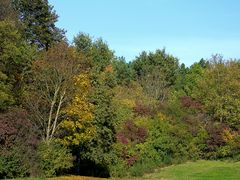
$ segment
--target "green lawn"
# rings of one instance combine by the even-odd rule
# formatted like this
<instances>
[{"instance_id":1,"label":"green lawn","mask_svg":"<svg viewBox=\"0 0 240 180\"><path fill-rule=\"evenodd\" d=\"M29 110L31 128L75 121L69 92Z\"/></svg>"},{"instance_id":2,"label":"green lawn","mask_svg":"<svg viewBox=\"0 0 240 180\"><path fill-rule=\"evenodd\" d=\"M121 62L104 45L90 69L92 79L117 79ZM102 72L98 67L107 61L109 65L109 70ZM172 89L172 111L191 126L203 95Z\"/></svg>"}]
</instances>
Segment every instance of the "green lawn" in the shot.
<instances>
[{"instance_id":1,"label":"green lawn","mask_svg":"<svg viewBox=\"0 0 240 180\"><path fill-rule=\"evenodd\" d=\"M206 161L200 160L202 161L193 162L189 162L182 164L169 166L164 168L156 169L154 173L146 174L142 177L135 177L137 178L129 177L123 178L122 180L143 180L149 179L164 180L240 180L240 162L236 162L210 161ZM97 180L98 178L85 177L77 176L68 176L66 177L62 177L52 178L49 180L55 180L59 179L60 180ZM37 180L37 178L28 178L25 180ZM118 180L122 179L117 178ZM111 178L111 179L115 179L115 178Z\"/></svg>"},{"instance_id":2,"label":"green lawn","mask_svg":"<svg viewBox=\"0 0 240 180\"><path fill-rule=\"evenodd\" d=\"M240 162L233 163L233 162L210 161L205 161L201 161L184 163L184 164L170 166L168 167L156 170L155 173L147 174L140 178L131 178L133 179L153 179L162 180L160 179L167 180L240 180Z\"/></svg>"}]
</instances>

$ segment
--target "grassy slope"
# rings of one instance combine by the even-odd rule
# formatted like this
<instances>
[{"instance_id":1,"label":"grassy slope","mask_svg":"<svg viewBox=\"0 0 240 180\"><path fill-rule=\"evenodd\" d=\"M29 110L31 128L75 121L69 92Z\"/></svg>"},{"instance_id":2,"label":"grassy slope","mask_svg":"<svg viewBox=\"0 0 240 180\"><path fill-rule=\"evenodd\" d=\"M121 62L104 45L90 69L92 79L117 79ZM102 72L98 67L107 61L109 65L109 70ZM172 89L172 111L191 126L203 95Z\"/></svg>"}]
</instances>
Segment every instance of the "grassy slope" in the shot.
<instances>
[{"instance_id":1,"label":"grassy slope","mask_svg":"<svg viewBox=\"0 0 240 180\"><path fill-rule=\"evenodd\" d=\"M157 170L155 173L145 175L145 176L141 178L136 178L139 179L159 179L174 180L240 180L240 162L233 163L233 162L210 161L209 161L199 161L195 162L190 162L183 164L168 167Z\"/></svg>"},{"instance_id":2,"label":"grassy slope","mask_svg":"<svg viewBox=\"0 0 240 180\"><path fill-rule=\"evenodd\" d=\"M147 174L142 177L130 178L132 177L122 178L125 180L142 180L146 179L167 180L240 180L240 162L233 163L233 162L211 161L205 161L201 160L201 161L194 162L190 162L183 164L170 166L165 168L158 169L154 172L156 173ZM100 180L100 178L83 177L79 176L69 176L67 177L59 177L49 179L51 180L58 180L56 179L63 180ZM37 180L37 178L28 178L25 180Z\"/></svg>"},{"instance_id":3,"label":"grassy slope","mask_svg":"<svg viewBox=\"0 0 240 180\"><path fill-rule=\"evenodd\" d=\"M60 176L62 177L48 178L19 178L14 180L104 180L104 178L87 177L85 176Z\"/></svg>"}]
</instances>

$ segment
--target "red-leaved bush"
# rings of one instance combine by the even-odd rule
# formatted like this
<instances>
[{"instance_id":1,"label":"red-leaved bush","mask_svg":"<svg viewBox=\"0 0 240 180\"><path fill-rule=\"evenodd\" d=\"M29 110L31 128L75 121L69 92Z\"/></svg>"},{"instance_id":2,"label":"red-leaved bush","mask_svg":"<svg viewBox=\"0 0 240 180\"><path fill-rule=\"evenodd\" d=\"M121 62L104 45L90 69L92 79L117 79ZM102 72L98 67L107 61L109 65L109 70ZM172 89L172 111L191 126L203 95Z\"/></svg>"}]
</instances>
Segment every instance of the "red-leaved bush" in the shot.
<instances>
[{"instance_id":1,"label":"red-leaved bush","mask_svg":"<svg viewBox=\"0 0 240 180\"><path fill-rule=\"evenodd\" d=\"M31 146L32 145L36 145L38 140L36 135L34 131L34 127L27 117L27 113L25 110L14 108L16 109L12 109L5 113L2 113L0 117L0 145L5 147L9 147L15 144L17 142L15 141L20 141L27 145Z\"/></svg>"},{"instance_id":2,"label":"red-leaved bush","mask_svg":"<svg viewBox=\"0 0 240 180\"><path fill-rule=\"evenodd\" d=\"M133 121L129 120L125 122L123 128L120 132L117 133L117 137L118 141L122 143L123 144L127 144L131 142L137 143L141 143L144 142L147 136L147 129L144 127L138 127Z\"/></svg>"},{"instance_id":3,"label":"red-leaved bush","mask_svg":"<svg viewBox=\"0 0 240 180\"><path fill-rule=\"evenodd\" d=\"M192 99L192 98L188 96L184 96L180 98L180 100L182 107L189 108L197 110L201 110L202 109L202 105L201 103L197 101Z\"/></svg>"},{"instance_id":4,"label":"red-leaved bush","mask_svg":"<svg viewBox=\"0 0 240 180\"><path fill-rule=\"evenodd\" d=\"M131 120L127 120L124 124L122 130L118 132L116 136L118 141L119 142L123 145L122 150L122 157L125 161L128 166L132 166L138 159L138 158L137 154L129 154L129 148L134 147L136 144L143 143L147 137L148 133L146 128L142 126L138 126ZM128 146L129 145L131 146Z\"/></svg>"},{"instance_id":5,"label":"red-leaved bush","mask_svg":"<svg viewBox=\"0 0 240 180\"><path fill-rule=\"evenodd\" d=\"M128 158L127 158L126 162L127 160L127 165L130 166L131 166L138 160L137 156L132 156Z\"/></svg>"},{"instance_id":6,"label":"red-leaved bush","mask_svg":"<svg viewBox=\"0 0 240 180\"><path fill-rule=\"evenodd\" d=\"M140 116L147 116L151 115L150 116L154 114L154 112L152 108L148 105L146 105L138 101L136 101L135 106L133 109L133 113L134 111L135 115Z\"/></svg>"}]
</instances>

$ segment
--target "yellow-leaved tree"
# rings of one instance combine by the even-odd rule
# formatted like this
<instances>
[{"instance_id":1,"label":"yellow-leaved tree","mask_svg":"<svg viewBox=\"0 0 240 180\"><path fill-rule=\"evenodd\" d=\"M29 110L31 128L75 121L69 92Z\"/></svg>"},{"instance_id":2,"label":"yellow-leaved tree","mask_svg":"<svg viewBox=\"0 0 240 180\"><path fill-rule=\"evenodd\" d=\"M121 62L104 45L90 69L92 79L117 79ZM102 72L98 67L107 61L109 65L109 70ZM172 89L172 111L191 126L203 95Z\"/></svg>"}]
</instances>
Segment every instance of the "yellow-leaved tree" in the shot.
<instances>
[{"instance_id":1,"label":"yellow-leaved tree","mask_svg":"<svg viewBox=\"0 0 240 180\"><path fill-rule=\"evenodd\" d=\"M63 130L64 137L60 140L63 144L70 145L78 145L81 143L91 139L92 138L95 131L95 129L92 122L93 118L93 104L90 103L88 97L89 94L91 89L91 83L90 79L89 74L88 72L85 72L78 75L74 78L74 81L75 91L73 95L73 99L71 103L66 107L65 111L67 115L67 118L62 122L61 126Z\"/></svg>"}]
</instances>

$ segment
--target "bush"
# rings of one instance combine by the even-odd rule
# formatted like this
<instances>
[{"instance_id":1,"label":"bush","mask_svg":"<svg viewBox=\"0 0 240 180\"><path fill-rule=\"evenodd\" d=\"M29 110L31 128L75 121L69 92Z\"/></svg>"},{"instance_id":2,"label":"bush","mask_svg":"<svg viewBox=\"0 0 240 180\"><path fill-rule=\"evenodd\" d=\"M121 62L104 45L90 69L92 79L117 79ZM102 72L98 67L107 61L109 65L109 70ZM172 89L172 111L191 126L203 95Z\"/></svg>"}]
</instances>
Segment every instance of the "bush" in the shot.
<instances>
[{"instance_id":1,"label":"bush","mask_svg":"<svg viewBox=\"0 0 240 180\"><path fill-rule=\"evenodd\" d=\"M40 170L41 170L43 175L47 177L55 176L56 175L60 173L60 171L62 171L68 169L73 166L73 158L69 150L65 147L55 142L41 142L38 148L38 153L40 161Z\"/></svg>"},{"instance_id":2,"label":"bush","mask_svg":"<svg viewBox=\"0 0 240 180\"><path fill-rule=\"evenodd\" d=\"M10 111L1 114L0 119L0 178L10 178L27 176L32 175L30 176L38 175L38 166L36 153L36 149L38 142L37 136L33 126L27 117L27 112L22 109L18 108L14 108L9 110Z\"/></svg>"},{"instance_id":3,"label":"bush","mask_svg":"<svg viewBox=\"0 0 240 180\"><path fill-rule=\"evenodd\" d=\"M111 178L112 177L123 177L127 175L127 166L125 161L120 159L121 158L117 158L116 161L116 163L115 163L111 165L110 164L109 170Z\"/></svg>"},{"instance_id":4,"label":"bush","mask_svg":"<svg viewBox=\"0 0 240 180\"><path fill-rule=\"evenodd\" d=\"M145 164L137 163L135 165L130 168L130 175L133 176L142 176L144 173L145 168Z\"/></svg>"},{"instance_id":5,"label":"bush","mask_svg":"<svg viewBox=\"0 0 240 180\"><path fill-rule=\"evenodd\" d=\"M30 172L29 171L31 167L31 165L27 162L25 161L27 157L26 156L24 153L26 152L26 148L22 149L24 148L20 145L15 145L10 148L1 150L0 161L0 178L8 178L21 177L28 176Z\"/></svg>"}]
</instances>

